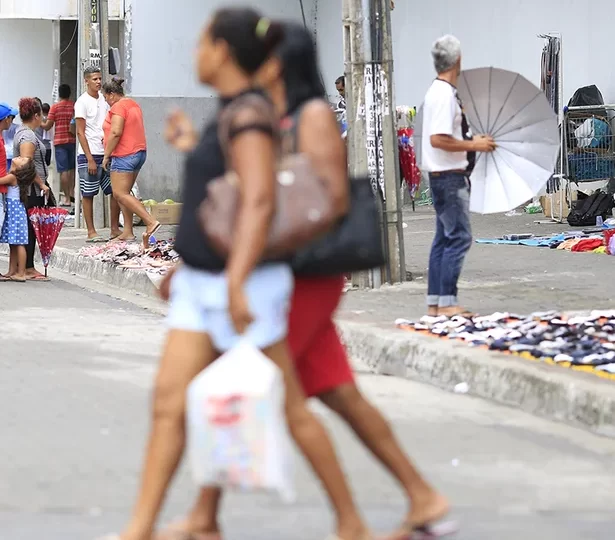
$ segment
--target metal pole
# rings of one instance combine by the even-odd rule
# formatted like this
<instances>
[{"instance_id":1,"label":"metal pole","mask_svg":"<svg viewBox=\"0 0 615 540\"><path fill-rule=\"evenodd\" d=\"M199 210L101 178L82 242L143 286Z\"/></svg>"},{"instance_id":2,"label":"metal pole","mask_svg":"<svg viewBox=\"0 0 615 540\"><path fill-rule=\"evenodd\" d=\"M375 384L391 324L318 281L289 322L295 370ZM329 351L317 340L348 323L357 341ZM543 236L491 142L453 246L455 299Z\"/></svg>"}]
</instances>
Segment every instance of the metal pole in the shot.
<instances>
[{"instance_id":1,"label":"metal pole","mask_svg":"<svg viewBox=\"0 0 615 540\"><path fill-rule=\"evenodd\" d=\"M365 150L367 143L365 116L365 93L364 72L366 49L369 45L370 39L369 29L367 25L367 17L364 13L361 0L343 0L344 48L345 79L348 131L347 138L349 166L349 173L352 178L365 175L368 169L367 154ZM353 285L365 288L373 286L373 276L371 272L358 272L353 274L352 279Z\"/></svg>"},{"instance_id":2,"label":"metal pole","mask_svg":"<svg viewBox=\"0 0 615 540\"><path fill-rule=\"evenodd\" d=\"M91 11L91 0L79 0L78 7L78 60L77 93L79 97L85 90L83 77L83 73L90 60L90 23L92 14ZM76 174L75 182L76 186L75 193L75 213L74 228L81 228L81 196L79 175Z\"/></svg>"},{"instance_id":3,"label":"metal pole","mask_svg":"<svg viewBox=\"0 0 615 540\"><path fill-rule=\"evenodd\" d=\"M109 27L108 4L108 0L99 0L99 22L100 36L101 58L101 67L103 82L109 78ZM106 228L110 226L110 198L103 194L99 197L97 197L102 205L103 225Z\"/></svg>"},{"instance_id":4,"label":"metal pole","mask_svg":"<svg viewBox=\"0 0 615 540\"><path fill-rule=\"evenodd\" d=\"M353 273L353 284L360 287L379 287L382 281L399 282L405 280L405 264L403 254L403 225L401 217L400 182L397 150L396 119L393 95L393 63L390 27L390 0L343 0L344 44L348 131L349 171L351 177L370 176L376 197L381 204L385 250L387 261L386 268L368 272Z\"/></svg>"},{"instance_id":5,"label":"metal pole","mask_svg":"<svg viewBox=\"0 0 615 540\"><path fill-rule=\"evenodd\" d=\"M391 29L391 0L379 0L380 18L382 25L382 47L383 97L382 132L384 155L384 171L385 193L384 212L388 238L388 267L390 274L388 278L391 283L405 282L406 274L403 235L403 224L401 190L401 179L399 163L396 118L396 102L394 94L393 71L393 49Z\"/></svg>"}]
</instances>

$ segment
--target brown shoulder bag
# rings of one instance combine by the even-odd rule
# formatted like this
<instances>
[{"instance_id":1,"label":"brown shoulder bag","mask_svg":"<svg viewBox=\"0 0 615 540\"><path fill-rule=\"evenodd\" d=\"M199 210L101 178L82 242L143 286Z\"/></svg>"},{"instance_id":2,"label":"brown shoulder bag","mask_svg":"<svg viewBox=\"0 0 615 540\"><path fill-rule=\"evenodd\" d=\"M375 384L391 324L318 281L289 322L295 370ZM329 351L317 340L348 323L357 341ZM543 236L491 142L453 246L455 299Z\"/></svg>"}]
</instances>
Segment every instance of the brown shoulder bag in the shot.
<instances>
[{"instance_id":1,"label":"brown shoulder bag","mask_svg":"<svg viewBox=\"0 0 615 540\"><path fill-rule=\"evenodd\" d=\"M279 151L280 158L277 164L276 187L276 210L270 227L266 249L264 255L265 259L282 258L293 254L329 230L335 222L331 198L323 181L319 178L306 155L283 151L275 112L271 103L265 98L256 94L248 94L227 106L220 114L218 136L225 156L227 172L221 177L210 182L206 188L208 194L199 209L199 217L202 228L214 249L223 257L228 257L232 247L236 220L240 206L239 179L232 169L229 153L230 134L236 114L248 107L256 111L265 125L271 125Z\"/></svg>"}]
</instances>

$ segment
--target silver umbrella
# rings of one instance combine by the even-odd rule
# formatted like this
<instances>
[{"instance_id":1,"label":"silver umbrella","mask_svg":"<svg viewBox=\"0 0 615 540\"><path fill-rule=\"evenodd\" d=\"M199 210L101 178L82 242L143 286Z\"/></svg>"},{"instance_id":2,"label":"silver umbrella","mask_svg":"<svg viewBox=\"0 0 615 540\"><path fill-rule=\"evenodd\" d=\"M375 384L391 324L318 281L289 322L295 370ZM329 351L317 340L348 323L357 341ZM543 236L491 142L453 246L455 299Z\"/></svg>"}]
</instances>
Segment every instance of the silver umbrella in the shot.
<instances>
[{"instance_id":1,"label":"silver umbrella","mask_svg":"<svg viewBox=\"0 0 615 540\"><path fill-rule=\"evenodd\" d=\"M491 67L474 69L462 72L458 84L458 93L464 105L466 115L473 133L491 135L498 145L494 153L477 155L476 165L471 176L472 188L470 203L471 211L484 214L508 211L535 197L553 174L559 150L559 132L557 118L542 91L517 73ZM422 142L422 110L417 117L415 146L419 156Z\"/></svg>"}]
</instances>

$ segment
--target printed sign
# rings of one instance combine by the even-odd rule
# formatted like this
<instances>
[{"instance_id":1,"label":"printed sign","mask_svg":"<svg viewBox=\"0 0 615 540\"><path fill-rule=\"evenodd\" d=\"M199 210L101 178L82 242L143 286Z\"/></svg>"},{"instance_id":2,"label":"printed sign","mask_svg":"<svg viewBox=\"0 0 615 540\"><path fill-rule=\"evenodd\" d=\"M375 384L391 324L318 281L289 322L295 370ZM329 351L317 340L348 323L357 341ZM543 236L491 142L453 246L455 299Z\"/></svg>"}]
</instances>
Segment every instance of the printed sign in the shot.
<instances>
[{"instance_id":1,"label":"printed sign","mask_svg":"<svg viewBox=\"0 0 615 540\"><path fill-rule=\"evenodd\" d=\"M101 59L102 55L100 50L90 49L89 54L89 65L101 68Z\"/></svg>"}]
</instances>

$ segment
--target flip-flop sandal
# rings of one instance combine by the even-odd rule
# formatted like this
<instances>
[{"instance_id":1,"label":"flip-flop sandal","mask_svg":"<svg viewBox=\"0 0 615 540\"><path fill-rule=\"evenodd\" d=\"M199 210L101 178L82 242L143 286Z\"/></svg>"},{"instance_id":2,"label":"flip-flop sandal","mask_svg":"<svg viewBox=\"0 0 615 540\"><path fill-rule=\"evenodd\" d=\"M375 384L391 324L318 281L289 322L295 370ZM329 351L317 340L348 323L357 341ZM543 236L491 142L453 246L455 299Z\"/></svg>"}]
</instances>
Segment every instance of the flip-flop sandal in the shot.
<instances>
[{"instance_id":1,"label":"flip-flop sandal","mask_svg":"<svg viewBox=\"0 0 615 540\"><path fill-rule=\"evenodd\" d=\"M459 530L459 525L455 521L447 520L443 520L437 522L425 524L420 526L414 526L412 530L411 539L416 540L445 537L456 534Z\"/></svg>"},{"instance_id":2,"label":"flip-flop sandal","mask_svg":"<svg viewBox=\"0 0 615 540\"><path fill-rule=\"evenodd\" d=\"M117 237L111 238L110 237L109 242L127 242L125 243L135 242L136 240L136 236L132 236L131 238L125 239L120 239L119 236L115 236Z\"/></svg>"},{"instance_id":3,"label":"flip-flop sandal","mask_svg":"<svg viewBox=\"0 0 615 540\"><path fill-rule=\"evenodd\" d=\"M9 281L17 283L26 283L27 279L23 278L22 279L12 276L8 278L8 282Z\"/></svg>"},{"instance_id":4,"label":"flip-flop sandal","mask_svg":"<svg viewBox=\"0 0 615 540\"><path fill-rule=\"evenodd\" d=\"M86 243L105 243L106 241L103 237L99 236L97 236L90 238L86 239Z\"/></svg>"},{"instance_id":5,"label":"flip-flop sandal","mask_svg":"<svg viewBox=\"0 0 615 540\"><path fill-rule=\"evenodd\" d=\"M49 282L50 280L51 279L47 277L42 275L36 275L38 276L27 278L26 277L26 281L30 281Z\"/></svg>"},{"instance_id":6,"label":"flip-flop sandal","mask_svg":"<svg viewBox=\"0 0 615 540\"><path fill-rule=\"evenodd\" d=\"M190 532L183 529L181 525L171 525L161 533L154 534L154 540L222 540L222 536L221 533Z\"/></svg>"},{"instance_id":7,"label":"flip-flop sandal","mask_svg":"<svg viewBox=\"0 0 615 540\"><path fill-rule=\"evenodd\" d=\"M447 317L445 318L451 319L458 316L463 317L467 319L472 319L472 318L477 316L477 314L466 310L458 312L456 312L449 315L440 315L443 317Z\"/></svg>"}]
</instances>

